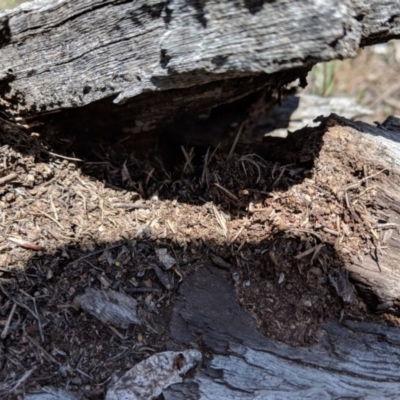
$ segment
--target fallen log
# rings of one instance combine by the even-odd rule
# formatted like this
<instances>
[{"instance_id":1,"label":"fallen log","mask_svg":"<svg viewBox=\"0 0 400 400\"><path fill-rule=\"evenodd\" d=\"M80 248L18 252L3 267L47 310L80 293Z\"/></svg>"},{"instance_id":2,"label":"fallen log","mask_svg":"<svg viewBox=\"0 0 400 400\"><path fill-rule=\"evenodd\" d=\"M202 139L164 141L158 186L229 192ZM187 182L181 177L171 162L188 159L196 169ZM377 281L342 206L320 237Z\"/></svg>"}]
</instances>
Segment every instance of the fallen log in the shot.
<instances>
[{"instance_id":1,"label":"fallen log","mask_svg":"<svg viewBox=\"0 0 400 400\"><path fill-rule=\"evenodd\" d=\"M196 1L111 1L87 0L78 2L44 0L25 4L18 8L0 13L0 30L2 34L0 57L0 109L10 115L42 120L83 133L90 131L114 134L122 130L130 134L146 132L165 125L183 114L199 112L264 89L270 94L277 94L282 87L298 78L303 86L308 71L316 62L354 57L359 47L387 41L400 35L399 6L397 1L385 0L373 5L361 0L351 2L319 1L295 3L282 0L275 2L245 1L241 2L219 1L200 2ZM43 117L49 113L66 111L57 116Z\"/></svg>"}]
</instances>

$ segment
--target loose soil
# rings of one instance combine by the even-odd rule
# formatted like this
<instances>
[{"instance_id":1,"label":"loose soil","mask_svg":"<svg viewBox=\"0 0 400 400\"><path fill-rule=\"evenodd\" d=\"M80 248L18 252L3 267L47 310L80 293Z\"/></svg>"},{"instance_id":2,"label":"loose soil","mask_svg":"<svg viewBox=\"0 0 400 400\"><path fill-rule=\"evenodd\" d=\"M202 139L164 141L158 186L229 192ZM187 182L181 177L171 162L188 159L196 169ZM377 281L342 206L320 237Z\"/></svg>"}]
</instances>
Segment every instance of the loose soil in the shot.
<instances>
[{"instance_id":1,"label":"loose soil","mask_svg":"<svg viewBox=\"0 0 400 400\"><path fill-rule=\"evenodd\" d=\"M166 349L169 336L169 317L181 282L196 269L211 265L228 270L237 289L240 304L253 314L261 331L268 337L294 345L306 346L316 341L315 333L322 322L331 319L376 319L355 292L342 268L349 258L361 252L368 252L374 245L369 229L348 212L345 198L338 195L339 189L353 184L368 176L370 184L380 179L374 166L369 166L357 155L332 158L324 143L324 129L305 129L295 133L283 148L268 159L244 148L230 157L217 151L188 148L163 149L158 147L145 151L126 149L123 143L81 143L77 149L70 138L47 139L4 123L0 151L0 264L0 328L3 332L0 355L0 398L23 398L24 393L49 385L80 391L90 399L102 399L112 379L150 355ZM123 329L105 324L77 308L73 299L88 287L115 290L132 296L138 303L138 312L145 322ZM374 201L374 192L361 186L351 193L373 218L379 218ZM177 262L169 271L163 270L155 251L164 248ZM73 160L74 152L85 155L85 161ZM165 152L176 155L175 160L165 157ZM61 148L70 148L67 155Z\"/></svg>"}]
</instances>

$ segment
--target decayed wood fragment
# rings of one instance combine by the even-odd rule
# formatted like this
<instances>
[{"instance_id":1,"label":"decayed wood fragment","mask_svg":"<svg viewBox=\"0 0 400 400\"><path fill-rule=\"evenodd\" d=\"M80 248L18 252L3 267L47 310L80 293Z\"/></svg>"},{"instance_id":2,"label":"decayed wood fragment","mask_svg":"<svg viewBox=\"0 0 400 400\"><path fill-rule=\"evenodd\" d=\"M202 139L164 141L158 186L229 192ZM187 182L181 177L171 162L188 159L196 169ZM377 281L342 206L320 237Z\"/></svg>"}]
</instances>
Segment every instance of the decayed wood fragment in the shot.
<instances>
[{"instance_id":1,"label":"decayed wood fragment","mask_svg":"<svg viewBox=\"0 0 400 400\"><path fill-rule=\"evenodd\" d=\"M355 217L360 219L358 223L363 224L366 228L374 245L369 252L355 255L350 263L346 265L352 279L368 301L369 305L373 308L380 311L390 311L400 315L400 183L400 131L396 131L393 127L393 123L387 128L385 123L377 127L361 122L353 122L334 115L327 123L332 126L324 136L325 145L319 157L322 161L326 156L331 160L347 160L348 163L359 164L359 168L374 168L378 171L372 176L367 175L354 183L338 189L338 196L343 198L351 213L356 213ZM371 200L377 206L373 216L369 211L357 210L357 196L359 192L372 193Z\"/></svg>"},{"instance_id":2,"label":"decayed wood fragment","mask_svg":"<svg viewBox=\"0 0 400 400\"><path fill-rule=\"evenodd\" d=\"M184 375L190 370L196 368L202 359L201 351L193 350L185 350L176 352L168 351L155 354L135 365L132 369L128 371L113 385L109 389L106 396L106 400L134 400L155 399L169 386L177 383L182 382Z\"/></svg>"},{"instance_id":3,"label":"decayed wood fragment","mask_svg":"<svg viewBox=\"0 0 400 400\"><path fill-rule=\"evenodd\" d=\"M102 321L103 323L110 324L123 328L127 328L131 324L140 324L141 320L137 314L136 309L137 303L135 299L122 293L111 290L103 291L92 288L88 288L84 293L76 297L74 301L76 305L81 307L85 311Z\"/></svg>"}]
</instances>

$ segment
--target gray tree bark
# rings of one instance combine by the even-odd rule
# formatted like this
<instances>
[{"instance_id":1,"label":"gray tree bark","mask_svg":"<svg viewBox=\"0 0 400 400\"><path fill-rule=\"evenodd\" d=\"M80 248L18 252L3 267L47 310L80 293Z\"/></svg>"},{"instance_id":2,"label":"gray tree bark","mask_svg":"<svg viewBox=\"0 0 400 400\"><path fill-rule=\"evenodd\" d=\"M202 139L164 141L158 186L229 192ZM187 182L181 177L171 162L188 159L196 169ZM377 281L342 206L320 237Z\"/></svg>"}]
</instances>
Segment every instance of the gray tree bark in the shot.
<instances>
[{"instance_id":1,"label":"gray tree bark","mask_svg":"<svg viewBox=\"0 0 400 400\"><path fill-rule=\"evenodd\" d=\"M145 132L164 125L186 112L196 112L237 99L264 88L271 93L299 77L303 80L310 69L316 62L354 57L358 48L400 36L400 2L396 0L385 0L372 4L366 0L348 1L309 1L305 2L252 0L230 1L141 0L137 1L85 0L74 2L66 0L39 0L0 14L0 108L9 114L34 117L61 110L87 106L82 112L71 111L62 122L75 120L75 127L81 127L116 131L126 129L126 133Z\"/></svg>"},{"instance_id":2,"label":"gray tree bark","mask_svg":"<svg viewBox=\"0 0 400 400\"><path fill-rule=\"evenodd\" d=\"M177 341L191 346L196 343L209 354L201 369L181 384L174 385L163 392L165 400L181 400L185 399L208 400L318 399L348 398L353 399L397 399L400 388L399 375L400 333L399 329L371 323L345 321L341 324L334 322L325 323L319 332L318 343L308 348L300 348L279 343L262 336L256 329L256 323L248 313L239 308L234 287L228 281L228 273L212 267L195 272L182 286L180 300L175 307L171 327L172 336Z\"/></svg>"}]
</instances>

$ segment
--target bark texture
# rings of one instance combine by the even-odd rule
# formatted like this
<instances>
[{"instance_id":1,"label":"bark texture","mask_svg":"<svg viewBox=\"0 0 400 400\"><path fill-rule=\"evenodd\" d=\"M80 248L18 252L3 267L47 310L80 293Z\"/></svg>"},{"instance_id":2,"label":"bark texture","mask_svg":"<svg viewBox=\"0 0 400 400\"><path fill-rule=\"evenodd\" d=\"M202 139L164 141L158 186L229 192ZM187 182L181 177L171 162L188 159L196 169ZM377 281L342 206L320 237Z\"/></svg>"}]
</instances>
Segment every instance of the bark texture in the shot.
<instances>
[{"instance_id":1,"label":"bark texture","mask_svg":"<svg viewBox=\"0 0 400 400\"><path fill-rule=\"evenodd\" d=\"M372 5L366 1L311 1L305 2L252 0L230 1L142 0L138 1L84 0L75 3L65 0L39 0L0 14L0 29L3 34L0 44L0 107L13 115L32 116L92 104L92 107L77 115L72 112L67 119L74 118L87 128L93 123L111 129L113 123L95 122L101 113L102 119L123 120L125 128L130 127L132 133L151 130L188 111L198 111L237 99L267 86L269 93L301 76L302 80L316 62L340 58L355 57L358 47L386 41L400 36L399 1L383 0ZM131 103L127 109L118 106L125 102ZM122 123L117 121L115 131Z\"/></svg>"},{"instance_id":2,"label":"bark texture","mask_svg":"<svg viewBox=\"0 0 400 400\"><path fill-rule=\"evenodd\" d=\"M210 267L197 272L181 286L181 298L175 307L171 327L172 336L177 341L192 345L195 341L208 351L210 358L196 374L181 384L172 386L163 393L167 400L188 399L232 399L250 400L259 399L330 399L334 398L393 399L398 397L400 382L398 378L400 334L398 329L370 323L345 321L341 324L334 322L326 323L320 331L318 343L308 348L299 348L279 343L264 337L257 331L255 322L249 314L239 308L234 287L228 281L228 276L226 272Z\"/></svg>"}]
</instances>

